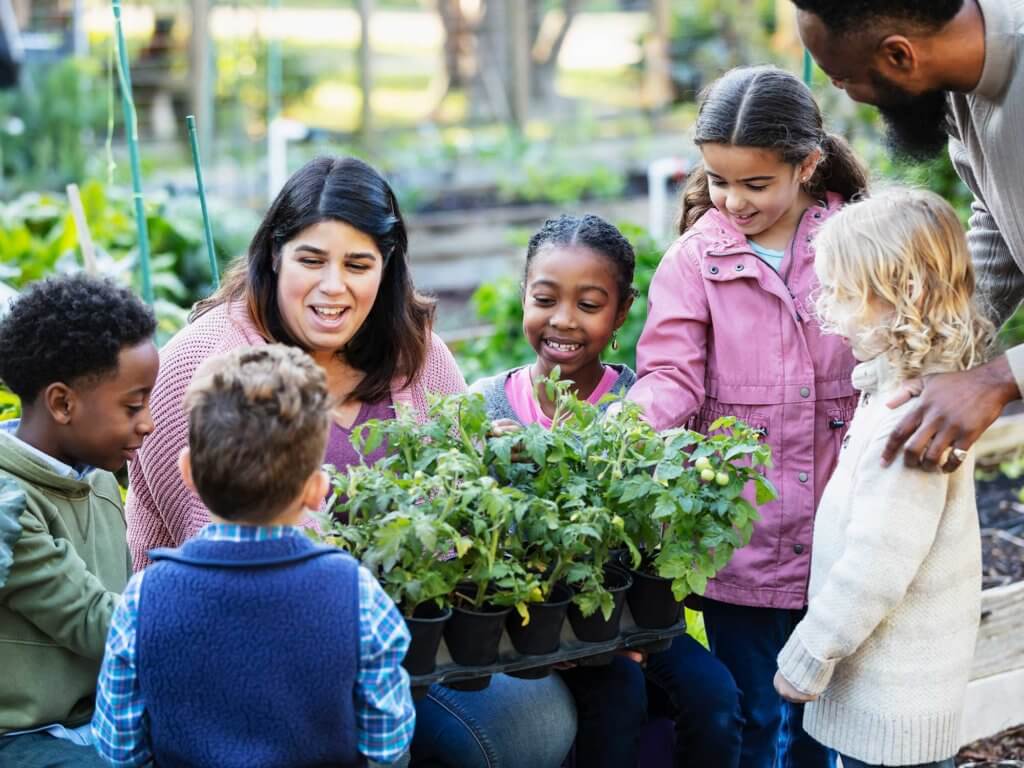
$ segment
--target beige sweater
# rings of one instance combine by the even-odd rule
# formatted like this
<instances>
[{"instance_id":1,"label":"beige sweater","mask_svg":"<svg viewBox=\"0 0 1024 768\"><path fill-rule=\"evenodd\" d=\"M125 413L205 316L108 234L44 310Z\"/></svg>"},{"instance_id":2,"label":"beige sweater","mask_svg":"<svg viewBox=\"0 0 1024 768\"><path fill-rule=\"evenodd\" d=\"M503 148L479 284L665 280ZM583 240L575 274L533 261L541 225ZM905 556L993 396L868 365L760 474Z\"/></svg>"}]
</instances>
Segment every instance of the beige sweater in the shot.
<instances>
[{"instance_id":1,"label":"beige sweater","mask_svg":"<svg viewBox=\"0 0 1024 768\"><path fill-rule=\"evenodd\" d=\"M952 124L949 154L958 173L974 195L968 240L977 278L977 294L993 320L1002 326L1024 298L1024 218L1019 214L1024 208L1024 152L1020 151L1024 143L1024 0L977 0L985 23L985 58L981 80L970 93L950 93L949 102ZM1007 357L1019 388L1024 394L1024 344L1007 351Z\"/></svg>"},{"instance_id":2,"label":"beige sweater","mask_svg":"<svg viewBox=\"0 0 1024 768\"><path fill-rule=\"evenodd\" d=\"M974 491L972 454L953 474L929 473L905 468L901 460L884 469L880 465L881 451L892 429L914 404L891 410L885 404L898 385L888 364L880 358L856 367L853 384L863 393L835 472L825 490L815 520L808 610L778 657L780 672L797 689L821 697L805 708L804 729L819 742L864 762L885 765L912 765L946 759L957 753L962 706L975 644L980 608L981 570L980 538Z\"/></svg>"}]
</instances>

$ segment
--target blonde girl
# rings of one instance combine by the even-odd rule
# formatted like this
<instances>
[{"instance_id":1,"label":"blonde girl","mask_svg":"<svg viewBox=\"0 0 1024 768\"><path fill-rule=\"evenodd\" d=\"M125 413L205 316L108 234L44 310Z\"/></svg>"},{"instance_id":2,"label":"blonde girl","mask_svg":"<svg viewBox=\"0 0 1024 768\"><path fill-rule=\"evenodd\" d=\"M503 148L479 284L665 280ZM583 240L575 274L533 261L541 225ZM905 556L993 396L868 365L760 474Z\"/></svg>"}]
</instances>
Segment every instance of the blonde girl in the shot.
<instances>
[{"instance_id":1,"label":"blonde girl","mask_svg":"<svg viewBox=\"0 0 1024 768\"><path fill-rule=\"evenodd\" d=\"M966 370L983 362L994 330L973 304L974 276L962 227L950 205L930 192L897 188L846 208L823 226L816 239L816 269L822 286L815 307L825 330L848 339L859 362L852 379L862 394L837 467L824 492L815 520L808 610L778 657L777 689L786 700L805 703L804 730L842 755L845 768L883 765L952 768L960 731L960 720L979 618L981 561L971 453L956 448L961 467L953 473L927 473L896 463L883 468L880 457L888 436L913 403L890 409L885 403L909 380L940 372Z\"/></svg>"}]
</instances>

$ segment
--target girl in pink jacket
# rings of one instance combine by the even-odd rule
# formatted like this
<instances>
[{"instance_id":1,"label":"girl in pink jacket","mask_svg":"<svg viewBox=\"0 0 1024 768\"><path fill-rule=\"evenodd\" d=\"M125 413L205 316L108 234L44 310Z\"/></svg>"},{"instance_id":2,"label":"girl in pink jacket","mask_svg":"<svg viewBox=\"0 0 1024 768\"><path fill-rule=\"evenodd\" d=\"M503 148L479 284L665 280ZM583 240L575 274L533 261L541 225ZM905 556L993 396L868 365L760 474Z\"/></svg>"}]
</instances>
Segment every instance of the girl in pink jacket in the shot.
<instances>
[{"instance_id":1,"label":"girl in pink jacket","mask_svg":"<svg viewBox=\"0 0 1024 768\"><path fill-rule=\"evenodd\" d=\"M823 334L812 311L816 283L812 237L817 228L846 202L866 189L867 173L843 140L824 131L821 113L808 88L799 79L772 66L734 69L713 84L701 103L694 138L703 155L703 166L690 175L684 194L679 237L665 255L650 286L648 319L637 348L638 380L628 396L642 405L656 429L687 425L703 431L721 415L735 415L759 429L773 449L774 468L768 475L779 491L779 499L763 508L752 539L709 584L702 605L711 648L730 670L742 694L744 725L741 765L747 768L773 768L779 755L789 755L779 765L815 768L834 765L834 756L803 733L801 707L783 702L773 688L775 659L806 607L815 508L835 463L857 400L850 380L854 359L844 340Z\"/></svg>"}]
</instances>

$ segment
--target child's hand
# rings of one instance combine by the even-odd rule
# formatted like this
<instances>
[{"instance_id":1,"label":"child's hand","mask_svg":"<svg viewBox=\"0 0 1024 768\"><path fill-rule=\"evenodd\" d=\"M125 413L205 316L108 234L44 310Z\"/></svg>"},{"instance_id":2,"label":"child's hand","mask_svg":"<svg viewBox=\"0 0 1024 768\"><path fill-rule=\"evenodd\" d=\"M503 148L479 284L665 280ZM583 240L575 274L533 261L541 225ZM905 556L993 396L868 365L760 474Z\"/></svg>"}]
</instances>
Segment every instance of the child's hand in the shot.
<instances>
[{"instance_id":1,"label":"child's hand","mask_svg":"<svg viewBox=\"0 0 1024 768\"><path fill-rule=\"evenodd\" d=\"M499 437L519 431L522 426L514 420L505 418L492 421L491 426L491 431L490 435L493 437Z\"/></svg>"},{"instance_id":2,"label":"child's hand","mask_svg":"<svg viewBox=\"0 0 1024 768\"><path fill-rule=\"evenodd\" d=\"M490 437L499 437L516 433L522 429L522 425L518 422L512 419L504 419L492 420ZM523 451L521 441L517 441L512 450L511 455L512 462L525 462L530 460Z\"/></svg>"},{"instance_id":3,"label":"child's hand","mask_svg":"<svg viewBox=\"0 0 1024 768\"><path fill-rule=\"evenodd\" d=\"M774 678L774 686L779 695L785 700L789 702L799 704L811 702L819 697L816 695L811 695L800 691L790 684L780 671L777 671Z\"/></svg>"}]
</instances>

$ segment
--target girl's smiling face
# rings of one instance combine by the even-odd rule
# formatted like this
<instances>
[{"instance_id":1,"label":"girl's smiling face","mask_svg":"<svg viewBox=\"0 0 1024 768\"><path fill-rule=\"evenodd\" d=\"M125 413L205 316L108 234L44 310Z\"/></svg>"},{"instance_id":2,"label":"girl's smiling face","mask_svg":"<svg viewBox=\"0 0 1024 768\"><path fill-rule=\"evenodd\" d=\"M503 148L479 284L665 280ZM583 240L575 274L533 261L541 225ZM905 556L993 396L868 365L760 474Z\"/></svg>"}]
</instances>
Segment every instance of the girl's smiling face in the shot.
<instances>
[{"instance_id":1,"label":"girl's smiling face","mask_svg":"<svg viewBox=\"0 0 1024 768\"><path fill-rule=\"evenodd\" d=\"M809 180L820 157L820 151L813 152L799 166L784 162L777 152L765 149L713 143L701 145L712 205L729 218L738 231L748 238L755 238L760 245L781 250L787 246L801 214L812 201L803 191L802 184Z\"/></svg>"},{"instance_id":2,"label":"girl's smiling face","mask_svg":"<svg viewBox=\"0 0 1024 768\"><path fill-rule=\"evenodd\" d=\"M523 326L524 334L537 354L538 373L546 376L556 366L560 367L561 378L579 382L595 376L594 385L599 379L602 371L600 355L624 320L633 298L621 298L617 281L616 264L608 257L588 247L577 246L549 246L542 249L531 259L524 287L523 307L524 311Z\"/></svg>"}]
</instances>

